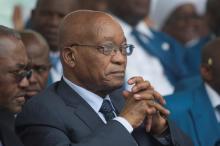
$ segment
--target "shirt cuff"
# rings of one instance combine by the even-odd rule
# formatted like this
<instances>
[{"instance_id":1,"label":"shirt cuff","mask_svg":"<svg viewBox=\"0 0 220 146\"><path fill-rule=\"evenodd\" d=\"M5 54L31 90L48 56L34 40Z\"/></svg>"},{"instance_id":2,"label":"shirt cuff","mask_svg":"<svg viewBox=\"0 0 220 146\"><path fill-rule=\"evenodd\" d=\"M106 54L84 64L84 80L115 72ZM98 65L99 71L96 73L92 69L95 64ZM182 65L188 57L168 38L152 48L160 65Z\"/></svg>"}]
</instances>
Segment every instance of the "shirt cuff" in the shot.
<instances>
[{"instance_id":1,"label":"shirt cuff","mask_svg":"<svg viewBox=\"0 0 220 146\"><path fill-rule=\"evenodd\" d=\"M129 133L132 133L133 131L133 127L131 125L125 118L121 117L116 117L112 120L115 120L119 122L126 128Z\"/></svg>"}]
</instances>

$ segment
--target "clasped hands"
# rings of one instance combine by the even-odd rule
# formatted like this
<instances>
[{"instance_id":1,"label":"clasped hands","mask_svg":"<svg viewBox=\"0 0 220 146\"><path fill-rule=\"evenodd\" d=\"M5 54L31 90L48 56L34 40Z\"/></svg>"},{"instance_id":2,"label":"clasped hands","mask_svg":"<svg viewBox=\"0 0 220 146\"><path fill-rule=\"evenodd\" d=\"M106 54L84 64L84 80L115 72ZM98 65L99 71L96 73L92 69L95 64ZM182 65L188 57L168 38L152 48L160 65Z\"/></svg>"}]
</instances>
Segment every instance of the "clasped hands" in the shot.
<instances>
[{"instance_id":1,"label":"clasped hands","mask_svg":"<svg viewBox=\"0 0 220 146\"><path fill-rule=\"evenodd\" d=\"M163 107L166 103L163 97L156 91L154 89L150 84L147 80L146 82L142 77L134 77L130 79L129 78L128 83L129 85L133 85L131 89L131 91L127 91L127 90L123 92L123 95L125 99L126 100L125 105L121 113L120 112L120 116L124 117L132 126L133 128L137 128L139 126L144 122L146 130L146 131L151 133L154 135L160 135L168 126L166 118L169 115L170 111Z\"/></svg>"}]
</instances>

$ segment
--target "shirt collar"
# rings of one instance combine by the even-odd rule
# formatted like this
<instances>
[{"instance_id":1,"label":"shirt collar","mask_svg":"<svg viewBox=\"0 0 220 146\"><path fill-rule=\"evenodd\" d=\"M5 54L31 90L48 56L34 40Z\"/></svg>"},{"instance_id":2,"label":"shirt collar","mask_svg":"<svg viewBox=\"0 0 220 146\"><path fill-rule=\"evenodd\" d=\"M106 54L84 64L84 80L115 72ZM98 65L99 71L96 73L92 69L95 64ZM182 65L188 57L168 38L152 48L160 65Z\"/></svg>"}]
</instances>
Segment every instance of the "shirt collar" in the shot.
<instances>
[{"instance_id":1,"label":"shirt collar","mask_svg":"<svg viewBox=\"0 0 220 146\"><path fill-rule=\"evenodd\" d=\"M208 96L213 107L214 108L216 108L219 104L220 106L220 96L211 86L206 83L205 84L205 88L207 92Z\"/></svg>"},{"instance_id":2,"label":"shirt collar","mask_svg":"<svg viewBox=\"0 0 220 146\"><path fill-rule=\"evenodd\" d=\"M86 89L79 86L75 84L69 80L65 77L63 76L64 81L75 91L89 104L96 113L98 113L101 107L103 100L103 98L87 90ZM106 95L105 99L110 100L111 102L109 95Z\"/></svg>"},{"instance_id":3,"label":"shirt collar","mask_svg":"<svg viewBox=\"0 0 220 146\"><path fill-rule=\"evenodd\" d=\"M55 52L51 51L49 53L50 58L51 57L59 57L60 56L60 52L58 51Z\"/></svg>"},{"instance_id":4,"label":"shirt collar","mask_svg":"<svg viewBox=\"0 0 220 146\"><path fill-rule=\"evenodd\" d=\"M147 37L153 38L153 34L150 29L144 21L140 21L136 26L137 27L135 27L137 31L138 31L144 35L149 36ZM130 36L132 31L132 26L129 25L129 24L115 16L114 16L121 26L125 34L125 36Z\"/></svg>"}]
</instances>

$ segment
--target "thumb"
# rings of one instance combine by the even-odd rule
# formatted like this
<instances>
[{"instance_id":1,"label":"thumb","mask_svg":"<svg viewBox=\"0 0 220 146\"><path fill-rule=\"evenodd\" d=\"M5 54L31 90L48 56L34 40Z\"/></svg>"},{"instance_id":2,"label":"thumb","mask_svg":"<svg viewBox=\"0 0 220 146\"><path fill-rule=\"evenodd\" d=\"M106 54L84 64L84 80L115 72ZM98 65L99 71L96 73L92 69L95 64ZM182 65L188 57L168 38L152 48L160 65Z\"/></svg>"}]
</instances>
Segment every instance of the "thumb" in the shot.
<instances>
[{"instance_id":1,"label":"thumb","mask_svg":"<svg viewBox=\"0 0 220 146\"><path fill-rule=\"evenodd\" d=\"M124 90L122 94L126 101L127 99L128 101L128 98L132 96L132 93L126 90Z\"/></svg>"}]
</instances>

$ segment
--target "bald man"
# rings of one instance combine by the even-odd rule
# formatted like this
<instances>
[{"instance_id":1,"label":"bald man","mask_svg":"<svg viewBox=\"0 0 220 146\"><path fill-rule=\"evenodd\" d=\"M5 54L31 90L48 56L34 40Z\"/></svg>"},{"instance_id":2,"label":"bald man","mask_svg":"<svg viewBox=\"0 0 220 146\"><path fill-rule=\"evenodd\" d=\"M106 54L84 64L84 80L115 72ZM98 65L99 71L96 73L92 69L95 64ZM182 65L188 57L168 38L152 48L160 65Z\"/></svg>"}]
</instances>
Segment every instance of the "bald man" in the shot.
<instances>
[{"instance_id":1,"label":"bald man","mask_svg":"<svg viewBox=\"0 0 220 146\"><path fill-rule=\"evenodd\" d=\"M27 99L35 95L45 88L47 85L48 78L50 67L51 67L49 59L49 47L45 39L38 33L30 30L27 30L20 33L22 40L25 46L27 51L28 57L31 62L32 75L29 79L29 85L27 89Z\"/></svg>"},{"instance_id":2,"label":"bald man","mask_svg":"<svg viewBox=\"0 0 220 146\"><path fill-rule=\"evenodd\" d=\"M29 85L28 79L31 75L31 71L28 68L28 59L26 51L24 45L21 40L21 38L19 34L13 30L6 27L0 25L0 145L6 146L10 146L14 145L18 146L22 146L21 142L17 137L14 131L14 115L21 112L23 104L25 103L25 99L26 89Z\"/></svg>"},{"instance_id":3,"label":"bald man","mask_svg":"<svg viewBox=\"0 0 220 146\"><path fill-rule=\"evenodd\" d=\"M190 141L176 128L164 118L170 113L161 105L165 104L163 98L153 88L150 84L141 77L134 77L128 80L128 84L133 86L132 91L124 91L123 94L126 100L124 102L123 98L110 96L110 93L123 85L127 58L127 55L131 55L134 46L127 44L123 31L119 24L109 15L105 13L96 11L81 10L71 13L65 17L60 27L59 39L59 43L61 50L61 57L64 73L62 80L56 83L39 95L33 98L26 104L22 113L18 116L17 123L18 132L25 145L39 146L61 146L65 145L78 146L110 146L114 145L127 146L136 146L137 144L141 146L179 145L191 145Z\"/></svg>"},{"instance_id":4,"label":"bald man","mask_svg":"<svg viewBox=\"0 0 220 146\"><path fill-rule=\"evenodd\" d=\"M208 43L203 49L202 52L202 61L200 69L201 71L202 81L196 81L196 84L194 79L193 81L187 84L194 84L195 87L190 86L191 88L187 91L181 92L177 94L171 95L170 97L166 97L167 101L167 106L171 111L171 119L177 122L177 123L182 129L184 131L193 139L195 146L214 146L220 139L220 81L219 77L220 71L220 61L219 57L220 51L219 46L220 48L220 37Z\"/></svg>"}]
</instances>

